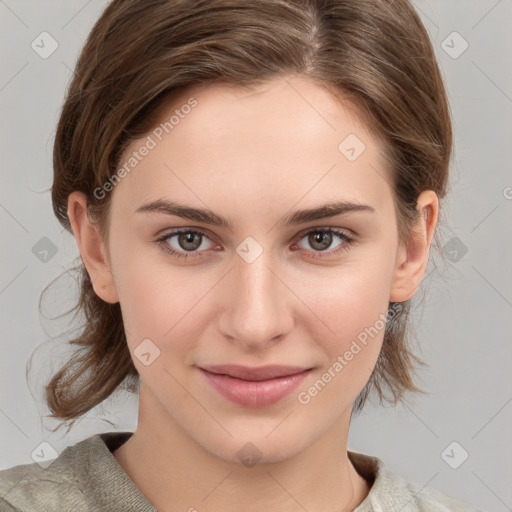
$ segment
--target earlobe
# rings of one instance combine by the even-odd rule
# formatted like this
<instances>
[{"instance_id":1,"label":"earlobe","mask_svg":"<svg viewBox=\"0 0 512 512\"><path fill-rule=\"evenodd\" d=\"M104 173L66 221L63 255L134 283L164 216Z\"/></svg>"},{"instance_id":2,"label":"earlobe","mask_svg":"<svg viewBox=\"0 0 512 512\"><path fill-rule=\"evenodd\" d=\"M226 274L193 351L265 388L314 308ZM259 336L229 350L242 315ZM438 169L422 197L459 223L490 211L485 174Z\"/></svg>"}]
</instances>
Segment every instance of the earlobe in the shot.
<instances>
[{"instance_id":1,"label":"earlobe","mask_svg":"<svg viewBox=\"0 0 512 512\"><path fill-rule=\"evenodd\" d=\"M82 192L74 191L68 196L68 215L79 250L83 261L92 282L95 293L104 301L113 304L119 301L105 246L95 226L91 222L87 213L87 198Z\"/></svg>"},{"instance_id":2,"label":"earlobe","mask_svg":"<svg viewBox=\"0 0 512 512\"><path fill-rule=\"evenodd\" d=\"M417 208L420 212L420 217L417 224L413 228L409 239L406 244L401 244L397 252L396 264L391 285L390 302L403 302L413 297L417 291L424 276L428 263L430 245L434 234L438 216L439 204L437 195L434 191L428 190L421 193L417 201Z\"/></svg>"}]
</instances>

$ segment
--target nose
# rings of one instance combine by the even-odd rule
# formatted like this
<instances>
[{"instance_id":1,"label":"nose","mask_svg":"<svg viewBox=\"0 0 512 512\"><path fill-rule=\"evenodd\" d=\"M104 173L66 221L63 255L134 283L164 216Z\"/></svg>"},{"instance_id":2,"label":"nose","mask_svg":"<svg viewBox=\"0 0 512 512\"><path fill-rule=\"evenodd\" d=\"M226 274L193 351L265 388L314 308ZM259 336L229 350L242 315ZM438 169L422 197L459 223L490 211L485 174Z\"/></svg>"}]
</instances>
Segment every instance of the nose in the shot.
<instances>
[{"instance_id":1,"label":"nose","mask_svg":"<svg viewBox=\"0 0 512 512\"><path fill-rule=\"evenodd\" d=\"M218 318L219 326L222 335L229 339L233 344L237 344L247 351L260 350L283 339L293 328L294 321L293 308L297 300L273 267L277 267L271 260L270 255L264 251L256 260L249 263L237 255L234 260L234 267L225 283L224 297L221 314Z\"/></svg>"}]
</instances>

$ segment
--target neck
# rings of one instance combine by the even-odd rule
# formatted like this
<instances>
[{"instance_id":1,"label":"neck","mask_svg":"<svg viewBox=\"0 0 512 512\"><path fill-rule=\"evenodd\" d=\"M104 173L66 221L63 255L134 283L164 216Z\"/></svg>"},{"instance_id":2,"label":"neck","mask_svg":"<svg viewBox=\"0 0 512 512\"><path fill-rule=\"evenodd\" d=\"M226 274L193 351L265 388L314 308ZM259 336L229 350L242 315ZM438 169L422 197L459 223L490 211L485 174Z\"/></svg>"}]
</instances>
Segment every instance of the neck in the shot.
<instances>
[{"instance_id":1,"label":"neck","mask_svg":"<svg viewBox=\"0 0 512 512\"><path fill-rule=\"evenodd\" d=\"M299 507L311 512L331 512L352 511L369 493L369 485L355 470L347 455L347 443L350 414L342 424L337 424L306 449L287 459L249 466L220 458L197 443L175 422L165 414L157 420L153 406L151 417L141 398L139 405L139 418L137 428L129 440L113 453L118 462L142 493L155 508L163 512L188 511L229 512L243 510L249 512L263 512L269 510L296 511Z\"/></svg>"}]
</instances>

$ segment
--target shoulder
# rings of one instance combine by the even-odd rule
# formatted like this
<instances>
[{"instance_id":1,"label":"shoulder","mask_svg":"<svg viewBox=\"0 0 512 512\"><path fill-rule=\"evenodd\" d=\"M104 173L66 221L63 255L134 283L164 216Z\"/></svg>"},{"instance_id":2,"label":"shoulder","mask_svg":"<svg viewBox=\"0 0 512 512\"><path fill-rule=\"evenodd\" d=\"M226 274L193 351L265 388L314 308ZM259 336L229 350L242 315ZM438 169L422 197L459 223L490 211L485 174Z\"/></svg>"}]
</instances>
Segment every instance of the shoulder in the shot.
<instances>
[{"instance_id":1,"label":"shoulder","mask_svg":"<svg viewBox=\"0 0 512 512\"><path fill-rule=\"evenodd\" d=\"M0 512L22 512L20 509L16 508L4 499L5 498L0 497Z\"/></svg>"},{"instance_id":2,"label":"shoulder","mask_svg":"<svg viewBox=\"0 0 512 512\"><path fill-rule=\"evenodd\" d=\"M407 480L392 470L380 459L376 457L349 451L349 456L357 471L368 480L373 482L369 494L361 504L353 512L386 512L390 510L399 510L403 512L483 512L463 502L445 494L432 487L422 486Z\"/></svg>"},{"instance_id":3,"label":"shoulder","mask_svg":"<svg viewBox=\"0 0 512 512\"><path fill-rule=\"evenodd\" d=\"M49 466L44 467L36 463L20 465L0 471L0 512L15 510L25 511L40 510L40 512L65 510L64 506L69 506L68 510L76 510L76 506L83 505L82 493L74 471L74 465L80 461L76 456L75 446L66 448Z\"/></svg>"},{"instance_id":4,"label":"shoulder","mask_svg":"<svg viewBox=\"0 0 512 512\"><path fill-rule=\"evenodd\" d=\"M89 510L98 490L98 483L103 482L106 486L109 481L107 477L115 460L110 453L105 440L112 439L119 443L132 433L97 434L64 449L57 458L42 465L35 463L20 465L0 471L0 512L52 512L82 510Z\"/></svg>"},{"instance_id":5,"label":"shoulder","mask_svg":"<svg viewBox=\"0 0 512 512\"><path fill-rule=\"evenodd\" d=\"M410 502L421 512L484 512L473 507L466 503L456 499L432 487L421 487L413 483L404 481L410 495Z\"/></svg>"}]
</instances>

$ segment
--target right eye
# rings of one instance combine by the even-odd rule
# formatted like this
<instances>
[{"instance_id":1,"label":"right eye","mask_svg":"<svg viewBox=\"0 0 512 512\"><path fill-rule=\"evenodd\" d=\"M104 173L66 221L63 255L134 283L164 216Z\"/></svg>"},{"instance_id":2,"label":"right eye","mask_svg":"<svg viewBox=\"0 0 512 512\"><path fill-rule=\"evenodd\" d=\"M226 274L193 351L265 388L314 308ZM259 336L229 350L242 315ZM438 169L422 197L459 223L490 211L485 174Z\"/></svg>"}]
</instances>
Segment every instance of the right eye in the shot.
<instances>
[{"instance_id":1,"label":"right eye","mask_svg":"<svg viewBox=\"0 0 512 512\"><path fill-rule=\"evenodd\" d=\"M204 232L187 228L180 228L167 233L163 236L156 240L158 244L165 252L170 254L174 257L180 258L199 257L198 250L203 244L204 239L208 237ZM176 245L174 248L168 241L176 237ZM204 250L209 249L206 246Z\"/></svg>"}]
</instances>

